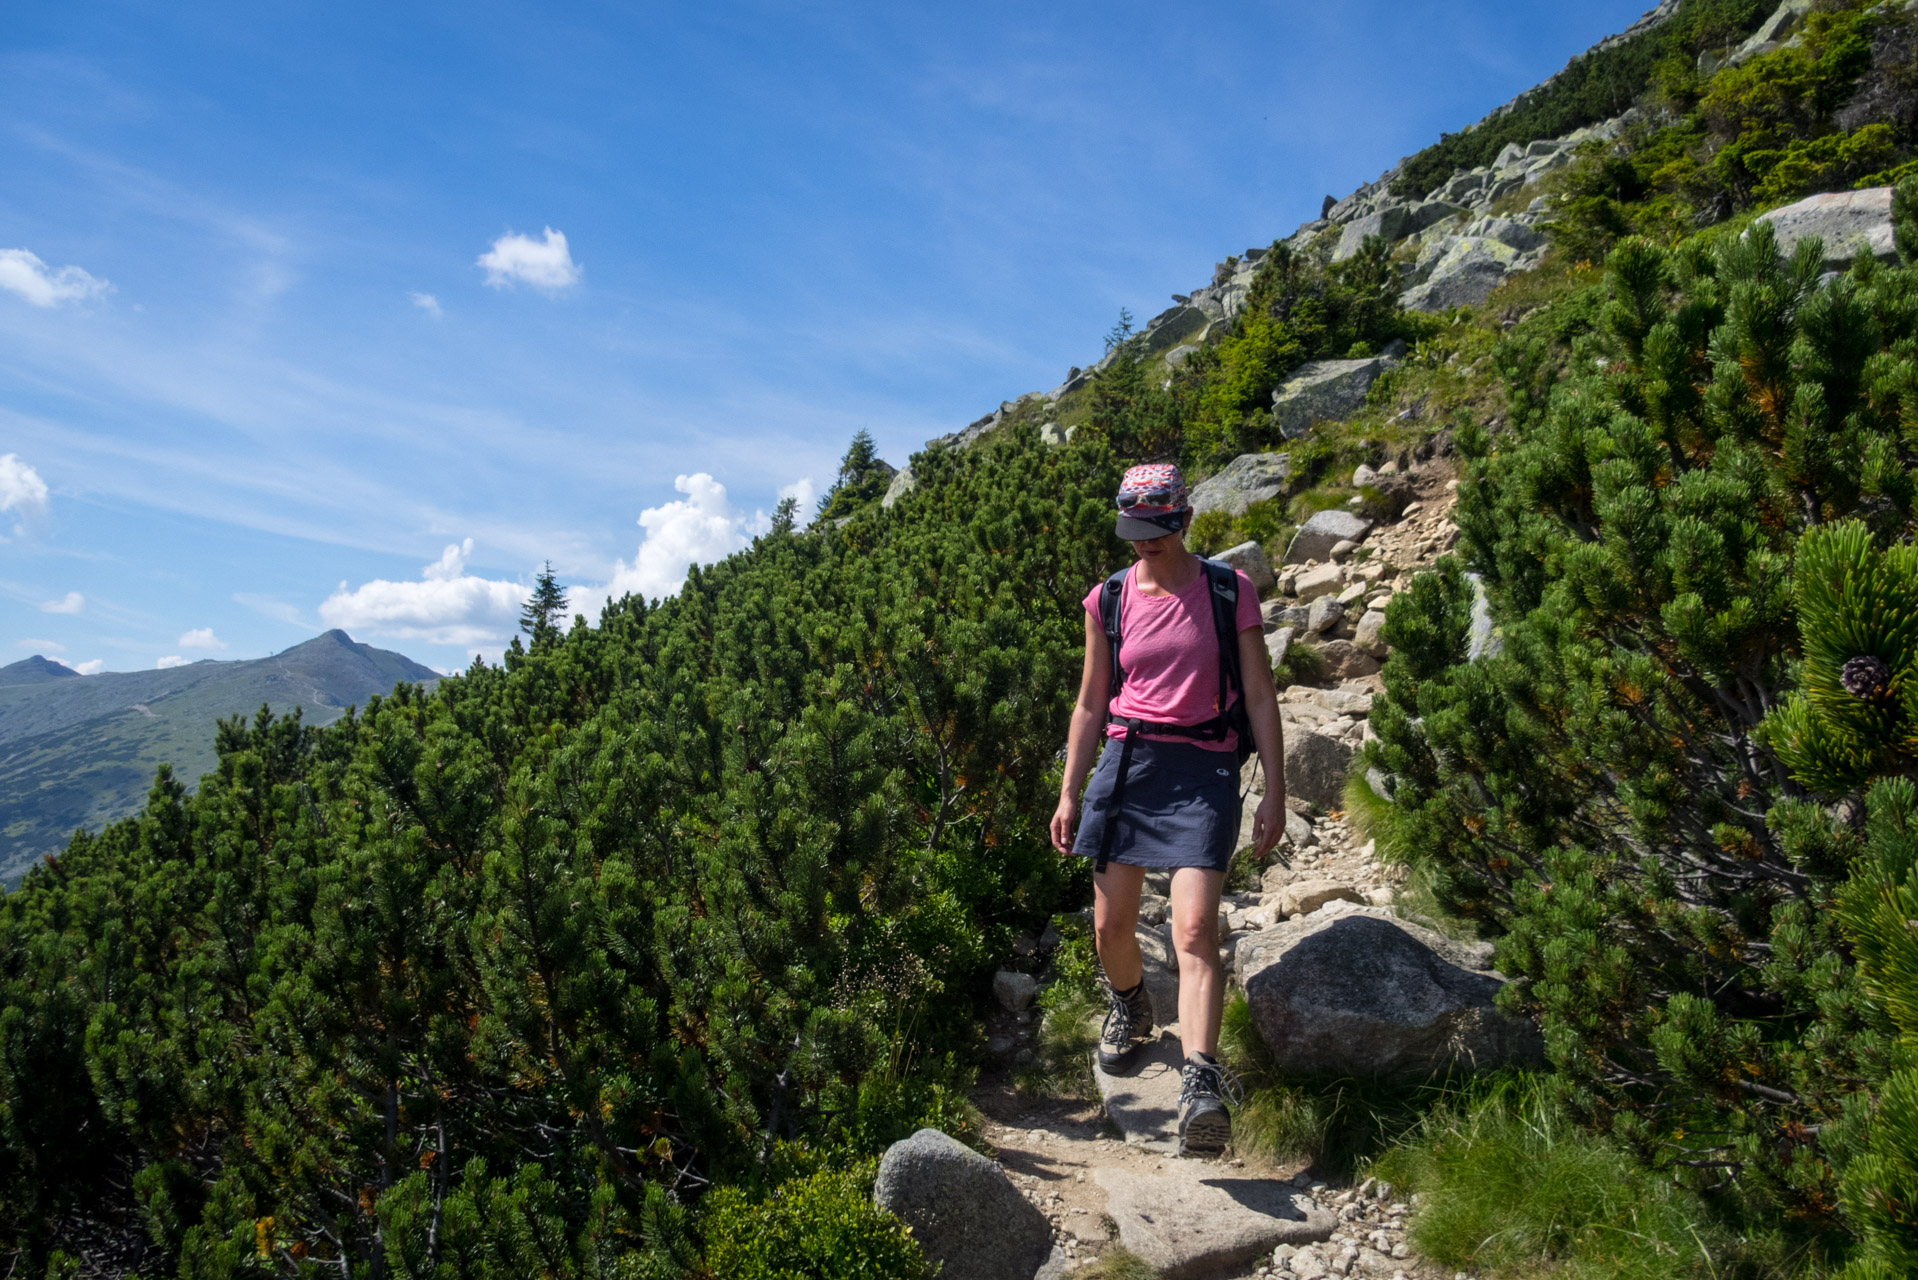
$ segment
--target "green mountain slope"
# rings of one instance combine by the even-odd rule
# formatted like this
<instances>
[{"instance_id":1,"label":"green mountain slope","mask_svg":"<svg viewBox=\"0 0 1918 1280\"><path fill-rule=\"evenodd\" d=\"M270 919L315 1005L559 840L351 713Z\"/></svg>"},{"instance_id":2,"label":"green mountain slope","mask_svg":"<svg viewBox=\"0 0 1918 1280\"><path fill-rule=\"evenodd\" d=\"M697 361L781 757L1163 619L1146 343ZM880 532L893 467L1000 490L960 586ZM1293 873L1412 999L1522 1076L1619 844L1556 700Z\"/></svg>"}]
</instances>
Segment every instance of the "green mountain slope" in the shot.
<instances>
[{"instance_id":1,"label":"green mountain slope","mask_svg":"<svg viewBox=\"0 0 1918 1280\"><path fill-rule=\"evenodd\" d=\"M215 765L215 721L236 714L250 716L264 704L283 715L299 708L308 724L330 724L351 707L402 682L434 683L437 673L401 655L355 642L336 629L271 657L241 661L204 661L173 669L80 676L37 655L0 669L0 879L11 885L38 857L60 850L77 827L95 828L139 810L160 763L169 763L189 784Z\"/></svg>"}]
</instances>

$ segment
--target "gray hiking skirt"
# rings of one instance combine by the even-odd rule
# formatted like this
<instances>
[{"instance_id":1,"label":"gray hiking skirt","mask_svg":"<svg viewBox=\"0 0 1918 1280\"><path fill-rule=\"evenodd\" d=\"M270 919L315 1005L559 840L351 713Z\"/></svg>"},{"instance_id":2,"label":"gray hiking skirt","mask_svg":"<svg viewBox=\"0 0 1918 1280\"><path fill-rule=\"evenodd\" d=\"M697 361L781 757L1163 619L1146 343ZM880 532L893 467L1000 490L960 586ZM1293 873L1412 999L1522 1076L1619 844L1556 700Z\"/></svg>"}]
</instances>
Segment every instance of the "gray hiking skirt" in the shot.
<instances>
[{"instance_id":1,"label":"gray hiking skirt","mask_svg":"<svg viewBox=\"0 0 1918 1280\"><path fill-rule=\"evenodd\" d=\"M1072 848L1075 855L1097 859L1108 821L1115 822L1109 851L1111 863L1155 869L1190 867L1226 872L1236 848L1241 821L1241 797L1234 753L1208 750L1191 744L1140 740L1134 744L1122 805L1115 819L1108 812L1123 746L1121 739L1107 739L1082 800L1080 825Z\"/></svg>"}]
</instances>

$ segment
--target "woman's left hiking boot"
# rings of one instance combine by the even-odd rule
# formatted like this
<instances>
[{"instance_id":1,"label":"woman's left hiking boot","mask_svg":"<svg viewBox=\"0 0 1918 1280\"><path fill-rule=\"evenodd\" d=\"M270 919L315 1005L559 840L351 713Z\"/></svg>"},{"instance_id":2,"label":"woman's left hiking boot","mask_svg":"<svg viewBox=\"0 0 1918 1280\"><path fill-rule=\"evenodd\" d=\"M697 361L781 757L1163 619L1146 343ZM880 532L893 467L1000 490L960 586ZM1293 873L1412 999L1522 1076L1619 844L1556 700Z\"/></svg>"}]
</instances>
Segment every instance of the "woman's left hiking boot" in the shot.
<instances>
[{"instance_id":1,"label":"woman's left hiking boot","mask_svg":"<svg viewBox=\"0 0 1918 1280\"><path fill-rule=\"evenodd\" d=\"M1156 1022L1150 998L1142 981L1128 992L1121 992L1107 983L1110 1007L1102 1028L1096 1055L1100 1067L1109 1072L1119 1070L1129 1065L1139 1046L1151 1037Z\"/></svg>"},{"instance_id":2,"label":"woman's left hiking boot","mask_svg":"<svg viewBox=\"0 0 1918 1280\"><path fill-rule=\"evenodd\" d=\"M1237 1105L1242 1095L1237 1081L1225 1067L1209 1055L1195 1053L1188 1057L1183 1065L1178 1127L1178 1155L1183 1156L1217 1155L1225 1149L1231 1138L1231 1121L1227 1103Z\"/></svg>"}]
</instances>

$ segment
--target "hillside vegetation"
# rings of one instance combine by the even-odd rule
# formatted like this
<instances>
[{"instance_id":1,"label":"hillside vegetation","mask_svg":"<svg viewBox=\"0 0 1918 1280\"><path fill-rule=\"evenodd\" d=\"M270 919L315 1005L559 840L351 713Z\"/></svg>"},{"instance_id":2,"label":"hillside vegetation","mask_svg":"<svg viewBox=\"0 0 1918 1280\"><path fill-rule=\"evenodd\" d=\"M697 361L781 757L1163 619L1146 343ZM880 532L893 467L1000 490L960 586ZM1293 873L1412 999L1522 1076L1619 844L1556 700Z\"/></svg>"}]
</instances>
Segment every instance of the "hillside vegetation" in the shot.
<instances>
[{"instance_id":1,"label":"hillside vegetation","mask_svg":"<svg viewBox=\"0 0 1918 1280\"><path fill-rule=\"evenodd\" d=\"M869 441L855 443L828 522L774 530L655 607L634 598L424 692L406 685L327 729L266 717L220 730L218 765L193 795L163 771L141 815L76 840L0 903L0 1244L19 1276L924 1276L918 1245L868 1199L872 1157L922 1124L970 1138L979 1005L1014 936L1085 900L1085 874L1045 843L1090 584L1124 560L1108 506L1119 468L1138 457L1181 458L1198 469L1274 444L1273 388L1305 359L1409 348L1357 415L1292 442L1289 491L1198 531L1207 546L1251 538L1275 549L1310 512L1353 499L1352 464L1452 453L1461 466L1458 552L1391 601L1384 685L1352 807L1447 919L1496 943L1510 1007L1544 1027L1551 1070L1507 1087L1448 1086L1321 1106L1296 1085L1285 1141L1304 1149L1332 1125L1422 1196L1416 1239L1438 1263L1504 1274L1904 1276L1918 1259L1918 840L1918 569L1911 552L1918 452L1918 183L1899 197L1901 264L1861 260L1831 279L1815 246L1781 260L1758 205L1900 171L1914 144L1900 94L1913 43L1902 12L1847 3L1819 7L1796 43L1700 79L1694 43L1723 48L1763 15L1749 6L1689 4L1644 47L1616 45L1641 115L1543 183L1558 251L1474 310L1426 317L1399 309L1396 254L1381 242L1336 265L1324 239L1273 246L1233 324L1173 370L1119 326L1100 374L1059 402L1022 401L978 444L916 455L913 491L887 508ZM1092 978L1076 934L1055 960L1054 1008ZM1488 607L1502 643L1471 659L1474 608ZM1065 447L1040 443L1047 421L1079 428Z\"/></svg>"}]
</instances>

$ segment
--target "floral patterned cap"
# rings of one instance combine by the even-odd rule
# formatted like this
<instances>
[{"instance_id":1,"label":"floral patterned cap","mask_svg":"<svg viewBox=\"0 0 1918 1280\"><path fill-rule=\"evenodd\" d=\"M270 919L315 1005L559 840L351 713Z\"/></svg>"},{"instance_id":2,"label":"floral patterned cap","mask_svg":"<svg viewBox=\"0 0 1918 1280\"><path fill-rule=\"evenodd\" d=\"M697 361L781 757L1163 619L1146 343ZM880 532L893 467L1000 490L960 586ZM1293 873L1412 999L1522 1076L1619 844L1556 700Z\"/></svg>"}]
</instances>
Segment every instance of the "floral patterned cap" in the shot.
<instances>
[{"instance_id":1,"label":"floral patterned cap","mask_svg":"<svg viewBox=\"0 0 1918 1280\"><path fill-rule=\"evenodd\" d=\"M1180 468L1170 464L1143 464L1131 468L1124 475L1116 500L1119 510L1116 533L1120 538L1131 541L1155 539L1184 530L1189 514L1188 492Z\"/></svg>"}]
</instances>

